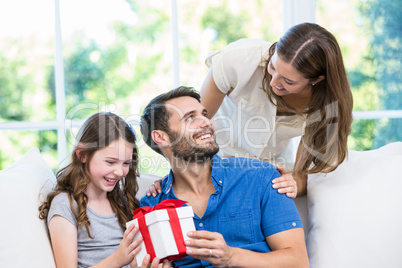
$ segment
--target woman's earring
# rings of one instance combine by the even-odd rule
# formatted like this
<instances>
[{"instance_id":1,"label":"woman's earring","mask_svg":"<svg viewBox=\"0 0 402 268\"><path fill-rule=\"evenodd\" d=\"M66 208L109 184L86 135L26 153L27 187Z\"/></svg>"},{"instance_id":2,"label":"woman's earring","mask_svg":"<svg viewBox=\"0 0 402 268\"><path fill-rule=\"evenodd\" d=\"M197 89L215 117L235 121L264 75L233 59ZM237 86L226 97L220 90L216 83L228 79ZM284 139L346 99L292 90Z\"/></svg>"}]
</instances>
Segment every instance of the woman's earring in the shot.
<instances>
[{"instance_id":1,"label":"woman's earring","mask_svg":"<svg viewBox=\"0 0 402 268\"><path fill-rule=\"evenodd\" d=\"M313 87L315 84L316 83L312 83Z\"/></svg>"}]
</instances>

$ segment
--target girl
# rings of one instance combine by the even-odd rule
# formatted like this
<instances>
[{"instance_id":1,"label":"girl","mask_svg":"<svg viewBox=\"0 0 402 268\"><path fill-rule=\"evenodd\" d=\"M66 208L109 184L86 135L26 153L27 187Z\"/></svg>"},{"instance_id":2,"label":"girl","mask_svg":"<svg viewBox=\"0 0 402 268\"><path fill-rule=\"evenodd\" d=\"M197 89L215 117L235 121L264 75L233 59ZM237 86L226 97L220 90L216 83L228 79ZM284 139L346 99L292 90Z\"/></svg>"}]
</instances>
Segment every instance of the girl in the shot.
<instances>
[{"instance_id":1,"label":"girl","mask_svg":"<svg viewBox=\"0 0 402 268\"><path fill-rule=\"evenodd\" d=\"M47 219L54 255L57 267L82 267L137 267L135 257L139 251L142 238L132 241L139 228L131 226L125 231L125 223L132 219L132 212L139 207L139 202L135 196L138 190L137 180L138 172L137 165L138 157L134 129L120 117L112 113L98 113L91 116L84 124L80 130L77 138L78 142L72 155L72 162L57 172L57 184L54 192L49 194L45 203L40 206L40 219ZM151 267L158 267L159 260L155 257ZM150 261L149 256L143 262L142 267L147 267Z\"/></svg>"}]
</instances>

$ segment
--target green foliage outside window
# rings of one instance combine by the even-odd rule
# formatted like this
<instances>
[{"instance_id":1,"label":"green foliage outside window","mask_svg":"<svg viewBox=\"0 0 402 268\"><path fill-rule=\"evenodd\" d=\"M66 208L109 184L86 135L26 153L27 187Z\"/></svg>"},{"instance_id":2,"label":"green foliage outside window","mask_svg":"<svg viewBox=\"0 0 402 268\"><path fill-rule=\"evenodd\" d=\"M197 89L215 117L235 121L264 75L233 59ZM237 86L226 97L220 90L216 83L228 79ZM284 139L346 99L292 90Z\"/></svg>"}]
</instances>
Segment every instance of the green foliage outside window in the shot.
<instances>
[{"instance_id":1,"label":"green foliage outside window","mask_svg":"<svg viewBox=\"0 0 402 268\"><path fill-rule=\"evenodd\" d=\"M171 52L169 46L170 39L168 10L152 6L152 1L146 4L139 1L128 0L131 9L138 20L134 25L119 21L114 22L111 28L115 37L112 43L105 46L79 32L74 34L74 38L67 40L63 44L64 70L67 113L77 107L89 102L96 106L113 104L117 106L117 114L124 115L140 114L146 103L137 101L157 94L159 90L169 90L171 86L171 66L165 59ZM358 34L370 33L368 44L362 51L358 47L347 46L340 41L344 55L348 59L358 53L362 55L348 68L348 73L354 96L354 110L402 110L401 67L402 58L401 43L402 34L401 11L401 0L368 0L364 1L350 0L349 7L353 5L359 15L358 26L353 29L354 22L350 22L350 28ZM209 45L209 50L222 48L229 43L240 38L260 38L270 41L275 41L281 36L276 22L281 20L275 17L274 6L280 11L280 1L265 1L257 0L252 2L236 1L224 1L221 5L215 1L200 2L198 8L185 1L179 3L178 11L182 22L179 26L180 68L180 80L184 85L201 84L207 69L204 64L205 49L200 45L203 32L209 30L215 33ZM35 66L28 68L27 59L30 54L30 49L27 45L19 44L17 40L11 40L7 48L0 52L0 122L13 121L37 121L54 120L56 115L53 59L51 55L53 49L51 42L47 48L51 53ZM384 119L380 120L354 120L349 143L352 150L367 150L379 147L390 142L402 140L402 119ZM4 168L14 161L7 156L15 142L15 152L21 155L27 152L21 141L28 139L27 147L37 146L47 154L48 159L55 159L57 138L56 131L3 131L0 135L0 142L12 147L0 146L0 169ZM161 176L168 168L164 162L162 169L154 168L161 161L152 163L149 156L157 157L146 145L142 144L140 150L144 160L141 171L156 173ZM85 119L95 111L90 109L82 109L73 119ZM43 102L38 108L31 100L39 94ZM331 12L324 9L325 5L318 4L319 13ZM53 168L57 168L57 161L52 160L54 164ZM331 25L342 22L331 21ZM15 51L12 58L9 51ZM3 48L6 41L2 40Z\"/></svg>"},{"instance_id":2,"label":"green foliage outside window","mask_svg":"<svg viewBox=\"0 0 402 268\"><path fill-rule=\"evenodd\" d=\"M371 34L369 41L369 47L365 52L365 56L362 58L357 67L349 72L352 87L355 91L355 110L398 110L402 109L402 77L401 73L402 65L402 0L368 0L366 1L359 1L358 9L361 16L363 28ZM352 132L352 136L355 140L354 148L358 150L367 150L380 147L389 143L398 141L402 141L402 118L397 119L365 120L356 120L353 125Z\"/></svg>"}]
</instances>

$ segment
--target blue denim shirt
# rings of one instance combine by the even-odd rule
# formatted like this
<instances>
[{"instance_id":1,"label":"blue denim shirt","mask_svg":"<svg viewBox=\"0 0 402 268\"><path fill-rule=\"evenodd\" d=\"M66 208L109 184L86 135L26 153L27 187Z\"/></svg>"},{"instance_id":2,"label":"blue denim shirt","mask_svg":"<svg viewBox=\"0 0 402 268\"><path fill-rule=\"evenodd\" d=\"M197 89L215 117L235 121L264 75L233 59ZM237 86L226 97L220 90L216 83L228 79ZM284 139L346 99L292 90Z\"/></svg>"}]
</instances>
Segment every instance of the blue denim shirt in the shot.
<instances>
[{"instance_id":1,"label":"blue denim shirt","mask_svg":"<svg viewBox=\"0 0 402 268\"><path fill-rule=\"evenodd\" d=\"M194 215L194 222L197 230L204 230L221 233L228 245L258 252L269 252L270 249L265 238L279 232L295 228L302 228L302 224L293 200L278 192L272 188L272 180L280 176L275 167L266 162L248 158L229 158L223 159L215 154L212 164L211 180L216 190L209 198L206 210L202 218ZM174 177L172 171L162 180L162 193L155 198L144 196L140 201L140 206L153 206L166 199L177 199L172 185ZM187 256L174 262L175 267L211 267L210 263Z\"/></svg>"}]
</instances>

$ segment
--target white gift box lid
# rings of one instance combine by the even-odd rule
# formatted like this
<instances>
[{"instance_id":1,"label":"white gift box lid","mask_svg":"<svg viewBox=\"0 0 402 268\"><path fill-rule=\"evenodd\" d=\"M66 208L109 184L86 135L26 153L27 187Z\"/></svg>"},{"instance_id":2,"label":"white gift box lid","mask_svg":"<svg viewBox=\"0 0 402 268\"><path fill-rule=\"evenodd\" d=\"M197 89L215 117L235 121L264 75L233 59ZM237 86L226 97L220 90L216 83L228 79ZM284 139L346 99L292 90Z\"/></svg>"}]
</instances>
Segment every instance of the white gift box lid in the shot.
<instances>
[{"instance_id":1,"label":"white gift box lid","mask_svg":"<svg viewBox=\"0 0 402 268\"><path fill-rule=\"evenodd\" d=\"M170 224L169 217L166 209L162 209L153 211L145 215L145 221L149 231L156 257L160 259L179 254ZM191 206L186 206L177 208L176 209L180 223L181 231L182 229L183 240L187 240L192 239L187 236L187 232L195 230L194 222L193 220L194 214ZM137 265L141 266L144 258L147 253L146 246L143 240L140 245L142 250L136 255ZM126 223L126 228L132 224L138 225L138 220L136 219ZM135 241L141 234L139 230L134 239Z\"/></svg>"},{"instance_id":2,"label":"white gift box lid","mask_svg":"<svg viewBox=\"0 0 402 268\"><path fill-rule=\"evenodd\" d=\"M147 226L159 221L169 221L169 218L168 213L166 209L162 209L164 210L159 210L153 211L145 215L145 218ZM176 208L176 211L178 215L179 219L191 217L191 218L195 217L191 206L187 206L185 207Z\"/></svg>"}]
</instances>

